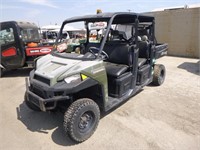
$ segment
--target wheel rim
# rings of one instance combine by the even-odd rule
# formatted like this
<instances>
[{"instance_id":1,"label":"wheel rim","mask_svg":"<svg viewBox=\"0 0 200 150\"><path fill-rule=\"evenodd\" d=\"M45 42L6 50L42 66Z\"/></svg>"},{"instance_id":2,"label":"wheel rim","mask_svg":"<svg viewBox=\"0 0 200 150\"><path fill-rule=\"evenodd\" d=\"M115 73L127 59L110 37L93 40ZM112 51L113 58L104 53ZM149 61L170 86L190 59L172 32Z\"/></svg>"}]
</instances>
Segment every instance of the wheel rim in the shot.
<instances>
[{"instance_id":1,"label":"wheel rim","mask_svg":"<svg viewBox=\"0 0 200 150\"><path fill-rule=\"evenodd\" d=\"M88 112L83 113L80 118L79 124L78 125L80 132L85 133L83 132L87 132L93 125L94 121L94 116L93 112L89 111L86 111Z\"/></svg>"}]
</instances>

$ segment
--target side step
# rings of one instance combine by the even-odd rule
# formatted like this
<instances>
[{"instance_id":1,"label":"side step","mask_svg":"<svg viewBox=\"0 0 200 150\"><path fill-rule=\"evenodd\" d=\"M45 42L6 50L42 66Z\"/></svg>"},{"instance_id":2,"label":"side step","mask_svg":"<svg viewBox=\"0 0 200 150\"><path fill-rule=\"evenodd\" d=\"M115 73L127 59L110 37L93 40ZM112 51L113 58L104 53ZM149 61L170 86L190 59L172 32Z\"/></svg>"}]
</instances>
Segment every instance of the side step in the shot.
<instances>
[{"instance_id":1,"label":"side step","mask_svg":"<svg viewBox=\"0 0 200 150\"><path fill-rule=\"evenodd\" d=\"M117 98L109 96L108 99L108 104L105 110L106 111L108 111L113 108L117 106L124 101L128 100L128 99L134 95L137 91L133 91L132 89L128 91L125 95L120 98Z\"/></svg>"}]
</instances>

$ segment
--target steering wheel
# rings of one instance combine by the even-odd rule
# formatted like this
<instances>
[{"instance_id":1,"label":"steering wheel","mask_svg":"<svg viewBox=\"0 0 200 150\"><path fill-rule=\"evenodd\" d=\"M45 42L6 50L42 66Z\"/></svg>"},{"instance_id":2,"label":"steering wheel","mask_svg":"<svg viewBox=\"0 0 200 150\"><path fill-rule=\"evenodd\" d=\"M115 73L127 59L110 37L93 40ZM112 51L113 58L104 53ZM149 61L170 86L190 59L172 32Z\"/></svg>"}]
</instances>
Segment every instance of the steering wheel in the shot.
<instances>
[{"instance_id":1,"label":"steering wheel","mask_svg":"<svg viewBox=\"0 0 200 150\"><path fill-rule=\"evenodd\" d=\"M101 54L102 53L104 55L104 59L108 59L109 58L108 54L104 51L102 50Z\"/></svg>"},{"instance_id":2,"label":"steering wheel","mask_svg":"<svg viewBox=\"0 0 200 150\"><path fill-rule=\"evenodd\" d=\"M90 47L89 49L89 53L90 51L95 57L96 58L98 56L95 54L98 53L99 49L100 48L94 47ZM108 54L104 51L100 52L104 55L103 59L108 59L109 58ZM95 53L95 52L96 52L96 53Z\"/></svg>"},{"instance_id":3,"label":"steering wheel","mask_svg":"<svg viewBox=\"0 0 200 150\"><path fill-rule=\"evenodd\" d=\"M89 47L89 52L93 54L95 57L96 58L97 57L94 51L96 51L98 54L99 48L95 47Z\"/></svg>"},{"instance_id":4,"label":"steering wheel","mask_svg":"<svg viewBox=\"0 0 200 150\"><path fill-rule=\"evenodd\" d=\"M94 52L95 50L97 54L99 50L99 48L95 47L89 47L89 52L90 52L94 54L96 53Z\"/></svg>"}]
</instances>

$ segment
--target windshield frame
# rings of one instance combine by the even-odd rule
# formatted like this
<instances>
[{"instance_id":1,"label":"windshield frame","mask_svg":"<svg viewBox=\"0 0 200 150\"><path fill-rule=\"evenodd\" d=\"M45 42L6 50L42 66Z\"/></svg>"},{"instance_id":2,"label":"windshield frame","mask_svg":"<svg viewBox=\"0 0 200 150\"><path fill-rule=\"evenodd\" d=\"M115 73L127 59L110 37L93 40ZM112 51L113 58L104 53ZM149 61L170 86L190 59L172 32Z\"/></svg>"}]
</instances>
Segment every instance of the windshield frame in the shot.
<instances>
[{"instance_id":1,"label":"windshield frame","mask_svg":"<svg viewBox=\"0 0 200 150\"><path fill-rule=\"evenodd\" d=\"M106 37L107 30L109 31L111 27L112 22L109 21L111 21L111 17L109 16L110 17L97 18L99 17L89 19L91 18L84 19L86 18L79 19L75 19L73 20L69 19L69 21L64 21L62 25L58 34L58 36L55 43L55 47L54 47L55 49L51 52L53 56L54 55L61 57L64 57L64 56L58 54L60 53L55 53L56 50L55 50L57 46L59 43L59 39L60 39L63 32L64 26L70 23L74 23L83 21L86 24L84 24L86 31L87 38L86 39L86 43L90 42L89 41L89 29L88 24L92 22L100 22L102 21L107 22L107 27L106 32L101 43L100 44L100 48L98 53L96 57L94 58L75 58L65 57L66 58L72 59L87 60L93 60L102 58L100 56L102 52L102 50L104 46L106 39L107 35Z\"/></svg>"}]
</instances>

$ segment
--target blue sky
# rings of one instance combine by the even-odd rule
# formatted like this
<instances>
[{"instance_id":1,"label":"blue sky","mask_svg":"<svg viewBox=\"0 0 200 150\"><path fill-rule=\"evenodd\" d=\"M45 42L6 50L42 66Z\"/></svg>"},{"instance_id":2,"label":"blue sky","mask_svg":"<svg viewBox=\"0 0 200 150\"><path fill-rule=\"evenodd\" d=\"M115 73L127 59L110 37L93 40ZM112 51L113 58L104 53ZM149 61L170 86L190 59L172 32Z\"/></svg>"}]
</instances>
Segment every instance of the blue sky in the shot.
<instances>
[{"instance_id":1,"label":"blue sky","mask_svg":"<svg viewBox=\"0 0 200 150\"><path fill-rule=\"evenodd\" d=\"M7 21L11 20L30 21L35 23L40 26L51 24L57 24L61 25L62 21L70 17L96 13L96 9L100 9L104 12L109 12L126 11L130 10L134 12L146 12L154 10L152 9L167 7L180 6L200 3L200 0L0 0L0 21Z\"/></svg>"}]
</instances>

